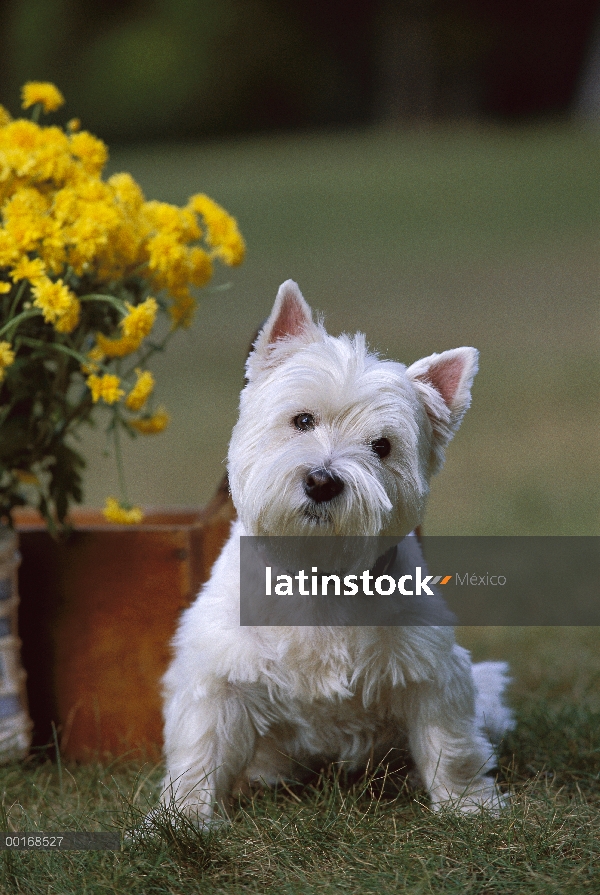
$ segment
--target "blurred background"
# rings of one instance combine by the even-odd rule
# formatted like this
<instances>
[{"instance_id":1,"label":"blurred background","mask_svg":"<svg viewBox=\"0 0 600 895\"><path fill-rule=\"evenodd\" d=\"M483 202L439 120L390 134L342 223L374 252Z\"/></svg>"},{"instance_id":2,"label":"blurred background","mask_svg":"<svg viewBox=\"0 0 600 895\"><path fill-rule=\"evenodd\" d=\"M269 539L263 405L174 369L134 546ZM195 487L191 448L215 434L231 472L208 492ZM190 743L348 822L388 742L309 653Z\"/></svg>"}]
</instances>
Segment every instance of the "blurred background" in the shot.
<instances>
[{"instance_id":1,"label":"blurred background","mask_svg":"<svg viewBox=\"0 0 600 895\"><path fill-rule=\"evenodd\" d=\"M230 430L235 420L245 354L256 327L268 313L280 282L292 276L333 332L362 329L380 352L408 363L433 352L471 343L482 351L471 407L433 490L425 529L432 534L598 534L598 375L600 264L600 18L596 0L96 0L4 0L1 7L0 101L17 115L20 85L28 80L52 80L68 100L52 121L75 117L110 145L108 173L128 169L150 197L182 204L192 192L205 191L237 217L249 249L243 267L220 272L215 282L232 288L204 291L196 322L155 365L159 391L173 418L165 434L128 445L126 470L135 503L174 505L204 503L222 477ZM88 460L86 502L99 505L116 489L116 472L100 430L85 435L82 446Z\"/></svg>"}]
</instances>

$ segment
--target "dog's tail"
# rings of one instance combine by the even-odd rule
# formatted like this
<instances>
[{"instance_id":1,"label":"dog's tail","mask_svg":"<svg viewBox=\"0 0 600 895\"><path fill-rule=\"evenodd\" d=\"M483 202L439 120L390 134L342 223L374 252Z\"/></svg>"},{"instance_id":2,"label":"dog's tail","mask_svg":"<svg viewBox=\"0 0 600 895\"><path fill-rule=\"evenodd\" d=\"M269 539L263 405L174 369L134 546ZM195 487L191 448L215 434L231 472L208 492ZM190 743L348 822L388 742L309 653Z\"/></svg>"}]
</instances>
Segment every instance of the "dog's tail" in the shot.
<instances>
[{"instance_id":1,"label":"dog's tail","mask_svg":"<svg viewBox=\"0 0 600 895\"><path fill-rule=\"evenodd\" d=\"M489 738L494 745L498 744L506 732L514 728L515 722L512 711L504 701L504 692L510 681L509 671L507 662L488 662L475 663L472 668L476 691L476 715L479 727Z\"/></svg>"}]
</instances>

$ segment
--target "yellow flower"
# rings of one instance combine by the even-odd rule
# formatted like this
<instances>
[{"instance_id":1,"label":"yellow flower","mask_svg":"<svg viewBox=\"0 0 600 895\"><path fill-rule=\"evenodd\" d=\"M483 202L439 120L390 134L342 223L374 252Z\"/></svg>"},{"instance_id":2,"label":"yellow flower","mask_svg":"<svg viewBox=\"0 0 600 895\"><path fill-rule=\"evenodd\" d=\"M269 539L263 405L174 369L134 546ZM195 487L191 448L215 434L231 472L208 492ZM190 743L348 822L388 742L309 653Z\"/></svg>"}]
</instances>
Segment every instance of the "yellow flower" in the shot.
<instances>
[{"instance_id":1,"label":"yellow flower","mask_svg":"<svg viewBox=\"0 0 600 895\"><path fill-rule=\"evenodd\" d=\"M57 332L66 333L71 333L77 326L79 322L81 306L79 300L73 295L71 301L68 307L58 319L54 325Z\"/></svg>"},{"instance_id":2,"label":"yellow flower","mask_svg":"<svg viewBox=\"0 0 600 895\"><path fill-rule=\"evenodd\" d=\"M157 434L163 431L167 426L169 422L169 415L163 407L161 407L151 416L143 417L139 419L129 421L130 426L140 433L146 435L153 434Z\"/></svg>"},{"instance_id":3,"label":"yellow flower","mask_svg":"<svg viewBox=\"0 0 600 895\"><path fill-rule=\"evenodd\" d=\"M58 275L62 273L67 265L67 254L64 241L59 232L55 232L49 234L43 241L41 249L39 250L50 273L54 275Z\"/></svg>"},{"instance_id":4,"label":"yellow flower","mask_svg":"<svg viewBox=\"0 0 600 895\"><path fill-rule=\"evenodd\" d=\"M19 255L36 249L39 242L47 232L49 221L47 214L48 208L48 201L37 189L21 187L5 204L3 208L4 228L7 233L19 251Z\"/></svg>"},{"instance_id":5,"label":"yellow flower","mask_svg":"<svg viewBox=\"0 0 600 895\"><path fill-rule=\"evenodd\" d=\"M89 375L93 373L96 373L99 368L99 364L103 362L105 356L103 352L97 345L88 352L89 363L82 364L82 371L85 375Z\"/></svg>"},{"instance_id":6,"label":"yellow flower","mask_svg":"<svg viewBox=\"0 0 600 895\"><path fill-rule=\"evenodd\" d=\"M136 369L137 382L127 397L125 403L128 408L133 411L139 411L143 407L153 390L155 383L154 377L151 372L147 371L142 372L140 369Z\"/></svg>"},{"instance_id":7,"label":"yellow flower","mask_svg":"<svg viewBox=\"0 0 600 895\"><path fill-rule=\"evenodd\" d=\"M24 119L18 119L4 126L2 133L2 147L8 158L3 160L4 164L8 163L20 175L27 173L27 169L31 168L31 160L24 157L23 152L33 152L38 148L44 131L37 123ZM23 170L19 170L15 164L15 160L25 163Z\"/></svg>"},{"instance_id":8,"label":"yellow flower","mask_svg":"<svg viewBox=\"0 0 600 895\"><path fill-rule=\"evenodd\" d=\"M5 341L0 341L0 367L6 367L10 365L14 362L14 352L9 342Z\"/></svg>"},{"instance_id":9,"label":"yellow flower","mask_svg":"<svg viewBox=\"0 0 600 895\"><path fill-rule=\"evenodd\" d=\"M172 321L173 329L180 327L187 328L191 325L196 308L197 302L190 293L188 288L175 295L173 303L169 306L168 311Z\"/></svg>"},{"instance_id":10,"label":"yellow flower","mask_svg":"<svg viewBox=\"0 0 600 895\"><path fill-rule=\"evenodd\" d=\"M149 259L148 266L150 270L155 270L161 272L168 272L185 265L186 257L186 251L185 246L178 242L176 238L167 233L160 233L148 240L147 247L149 254Z\"/></svg>"},{"instance_id":11,"label":"yellow flower","mask_svg":"<svg viewBox=\"0 0 600 895\"><path fill-rule=\"evenodd\" d=\"M119 524L139 524L143 519L143 511L138 507L124 507L116 498L108 497L106 503L103 514L107 521Z\"/></svg>"},{"instance_id":12,"label":"yellow flower","mask_svg":"<svg viewBox=\"0 0 600 895\"><path fill-rule=\"evenodd\" d=\"M12 472L14 476L21 484L30 485L38 485L40 484L38 476L30 471L18 469L13 469Z\"/></svg>"},{"instance_id":13,"label":"yellow flower","mask_svg":"<svg viewBox=\"0 0 600 895\"><path fill-rule=\"evenodd\" d=\"M13 268L10 275L14 282L26 279L33 283L45 276L46 271L44 263L40 258L30 259L26 256L23 256L17 264Z\"/></svg>"},{"instance_id":14,"label":"yellow flower","mask_svg":"<svg viewBox=\"0 0 600 895\"><path fill-rule=\"evenodd\" d=\"M158 309L158 304L154 298L149 297L143 302L137 306L133 306L128 303L126 305L128 312L127 316L120 321L124 336L133 340L139 340L138 344L149 335L153 327Z\"/></svg>"},{"instance_id":15,"label":"yellow flower","mask_svg":"<svg viewBox=\"0 0 600 895\"><path fill-rule=\"evenodd\" d=\"M26 109L38 103L41 103L46 113L54 111L64 104L64 98L60 91L52 83L46 82L27 82L22 89L22 108Z\"/></svg>"},{"instance_id":16,"label":"yellow flower","mask_svg":"<svg viewBox=\"0 0 600 895\"><path fill-rule=\"evenodd\" d=\"M158 309L158 304L154 298L149 298L136 307L126 302L128 314L119 322L124 335L116 339L111 339L98 332L96 337L98 348L108 357L123 357L136 351L140 346L143 340L152 330Z\"/></svg>"},{"instance_id":17,"label":"yellow flower","mask_svg":"<svg viewBox=\"0 0 600 895\"><path fill-rule=\"evenodd\" d=\"M144 201L143 193L141 189L130 174L126 173L119 173L113 175L109 178L108 183L113 189L118 200L123 203L137 209L141 207Z\"/></svg>"},{"instance_id":18,"label":"yellow flower","mask_svg":"<svg viewBox=\"0 0 600 895\"><path fill-rule=\"evenodd\" d=\"M23 119L18 119L0 128L0 180L3 184L4 199L14 191L18 194L23 187L33 187L38 183L42 185L44 190L68 177L75 163L73 158L68 151L68 137L59 127L42 127L34 122ZM23 178L22 183L11 178Z\"/></svg>"},{"instance_id":19,"label":"yellow flower","mask_svg":"<svg viewBox=\"0 0 600 895\"><path fill-rule=\"evenodd\" d=\"M101 178L109 154L103 141L82 129L78 119L71 119L63 128L38 125L38 113L56 111L65 100L52 83L31 81L22 88L23 107L33 110L32 120L15 119L0 105L0 304L17 319L14 335L6 333L15 346L43 335L47 353L41 344L34 354L55 361L57 348L79 358L68 370L49 361L46 367L47 376L59 375L54 388L56 408L47 408L52 419L60 425L64 398L83 377L89 396L74 424L85 420L98 402L126 408L130 434L137 432L147 435L164 431L170 418L162 407L152 414L149 398L155 386L153 374L139 369L123 383L118 375L120 358L139 352L149 356L166 345L166 331L152 338L159 309L174 327L189 326L197 303L191 289L207 285L217 261L235 265L242 260L245 247L234 218L204 194L197 194L182 208L163 202L147 202L139 185L126 173ZM29 355L0 340L0 382L5 376L24 388L36 387L28 373ZM105 516L117 522L139 522L142 512L124 500L108 499ZM10 489L25 481L30 463L25 456L10 479ZM160 301L142 297L161 292ZM121 319L115 315L115 306L121 308ZM62 336L74 332L72 340Z\"/></svg>"},{"instance_id":20,"label":"yellow flower","mask_svg":"<svg viewBox=\"0 0 600 895\"><path fill-rule=\"evenodd\" d=\"M54 283L47 277L42 276L32 285L32 292L34 296L33 304L42 310L45 322L55 324L66 314L71 321L75 305L78 309L79 303L76 297L60 278Z\"/></svg>"},{"instance_id":21,"label":"yellow flower","mask_svg":"<svg viewBox=\"0 0 600 895\"><path fill-rule=\"evenodd\" d=\"M136 351L140 347L140 342L134 339L126 337L122 337L117 339L111 339L98 332L96 336L97 342L97 347L100 353L109 358L123 357Z\"/></svg>"},{"instance_id":22,"label":"yellow flower","mask_svg":"<svg viewBox=\"0 0 600 895\"><path fill-rule=\"evenodd\" d=\"M99 174L103 168L108 158L108 151L106 146L102 141L86 131L82 131L71 134L70 141L70 146L72 154L80 159L85 170L92 174Z\"/></svg>"},{"instance_id":23,"label":"yellow flower","mask_svg":"<svg viewBox=\"0 0 600 895\"><path fill-rule=\"evenodd\" d=\"M14 362L15 354L9 342L5 341L0 341L0 382L4 377L6 368L10 366Z\"/></svg>"},{"instance_id":24,"label":"yellow flower","mask_svg":"<svg viewBox=\"0 0 600 895\"><path fill-rule=\"evenodd\" d=\"M240 233L238 232L237 227L224 237L215 249L215 254L221 261L229 266L237 266L241 264L245 257L246 248L245 243Z\"/></svg>"},{"instance_id":25,"label":"yellow flower","mask_svg":"<svg viewBox=\"0 0 600 895\"><path fill-rule=\"evenodd\" d=\"M236 220L214 201L204 194L195 194L189 201L189 208L203 217L207 228L207 242L213 249L214 255L226 264L234 267L243 261L245 254L245 243L238 229Z\"/></svg>"},{"instance_id":26,"label":"yellow flower","mask_svg":"<svg viewBox=\"0 0 600 895\"><path fill-rule=\"evenodd\" d=\"M120 380L118 376L111 374L105 374L101 376L93 374L87 377L86 382L92 393L92 399L95 404L101 399L108 404L112 404L118 401L125 392L119 388L120 384Z\"/></svg>"},{"instance_id":27,"label":"yellow flower","mask_svg":"<svg viewBox=\"0 0 600 895\"><path fill-rule=\"evenodd\" d=\"M179 208L164 202L150 201L144 204L144 214L154 230L162 235L167 235L178 242L191 242L199 239L201 234L195 214L191 208Z\"/></svg>"},{"instance_id":28,"label":"yellow flower","mask_svg":"<svg viewBox=\"0 0 600 895\"><path fill-rule=\"evenodd\" d=\"M190 265L190 279L193 285L201 287L207 284L212 277L213 271L213 267L211 259L208 253L203 249L199 247L195 247L190 250L188 258Z\"/></svg>"},{"instance_id":29,"label":"yellow flower","mask_svg":"<svg viewBox=\"0 0 600 895\"><path fill-rule=\"evenodd\" d=\"M16 262L19 257L20 253L15 241L11 234L7 233L6 230L0 229L0 267L3 267L11 265Z\"/></svg>"}]
</instances>

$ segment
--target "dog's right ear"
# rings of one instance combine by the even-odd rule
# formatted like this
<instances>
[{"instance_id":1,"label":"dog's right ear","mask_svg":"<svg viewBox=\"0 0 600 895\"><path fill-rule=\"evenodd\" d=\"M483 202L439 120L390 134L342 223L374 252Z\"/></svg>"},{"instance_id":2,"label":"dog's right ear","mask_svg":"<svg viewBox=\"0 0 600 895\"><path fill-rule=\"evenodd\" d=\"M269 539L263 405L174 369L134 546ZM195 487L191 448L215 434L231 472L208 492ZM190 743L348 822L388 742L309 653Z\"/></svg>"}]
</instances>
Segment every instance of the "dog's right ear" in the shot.
<instances>
[{"instance_id":1,"label":"dog's right ear","mask_svg":"<svg viewBox=\"0 0 600 895\"><path fill-rule=\"evenodd\" d=\"M430 356L417 361L408 368L406 373L423 405L432 427L432 458L431 473L437 472L442 467L445 448L457 430L471 402L471 387L478 368L478 351L472 347L461 347Z\"/></svg>"},{"instance_id":2,"label":"dog's right ear","mask_svg":"<svg viewBox=\"0 0 600 895\"><path fill-rule=\"evenodd\" d=\"M271 313L260 332L246 363L247 378L250 382L260 371L274 366L300 344L307 344L319 336L319 328L313 321L311 309L303 297L297 284L291 279L284 282L280 287Z\"/></svg>"}]
</instances>

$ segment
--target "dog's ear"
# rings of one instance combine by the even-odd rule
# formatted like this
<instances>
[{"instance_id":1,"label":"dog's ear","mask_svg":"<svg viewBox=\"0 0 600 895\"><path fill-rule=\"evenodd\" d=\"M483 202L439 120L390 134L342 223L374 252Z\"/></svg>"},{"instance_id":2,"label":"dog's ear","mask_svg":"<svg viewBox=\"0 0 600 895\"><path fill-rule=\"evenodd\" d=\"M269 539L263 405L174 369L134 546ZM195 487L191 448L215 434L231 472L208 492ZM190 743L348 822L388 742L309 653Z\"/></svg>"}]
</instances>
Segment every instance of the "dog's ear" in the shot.
<instances>
[{"instance_id":1,"label":"dog's ear","mask_svg":"<svg viewBox=\"0 0 600 895\"><path fill-rule=\"evenodd\" d=\"M297 284L292 280L287 280L280 287L271 313L258 335L247 361L246 367L248 380L252 380L253 376L262 369L273 366L288 353L281 350L287 345L292 351L297 343L308 343L319 336L319 328L313 321L311 309L303 297Z\"/></svg>"},{"instance_id":2,"label":"dog's ear","mask_svg":"<svg viewBox=\"0 0 600 895\"><path fill-rule=\"evenodd\" d=\"M423 404L432 426L433 440L432 472L437 471L443 463L444 449L457 430L471 402L471 386L478 369L478 351L471 347L461 347L421 359L409 367L406 372Z\"/></svg>"}]
</instances>

